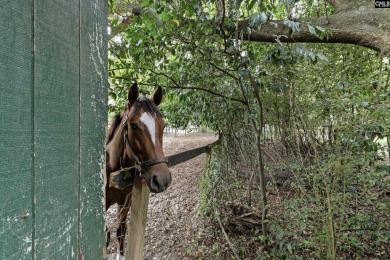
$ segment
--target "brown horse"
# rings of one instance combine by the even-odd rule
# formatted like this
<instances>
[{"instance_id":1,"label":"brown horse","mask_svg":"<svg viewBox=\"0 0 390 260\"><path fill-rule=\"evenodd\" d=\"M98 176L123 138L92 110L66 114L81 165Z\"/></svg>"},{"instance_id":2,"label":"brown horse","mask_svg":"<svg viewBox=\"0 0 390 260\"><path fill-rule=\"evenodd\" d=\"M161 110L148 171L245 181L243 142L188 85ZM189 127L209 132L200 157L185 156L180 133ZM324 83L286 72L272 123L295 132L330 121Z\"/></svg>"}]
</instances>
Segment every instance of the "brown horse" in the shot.
<instances>
[{"instance_id":1,"label":"brown horse","mask_svg":"<svg viewBox=\"0 0 390 260\"><path fill-rule=\"evenodd\" d=\"M109 180L110 173L127 167L136 166L140 173L145 179L151 192L157 193L162 192L167 189L171 182L172 178L165 159L162 146L163 142L162 138L163 134L164 122L160 113L157 107L162 101L162 90L160 86L154 94L153 100L143 97L139 97L137 83L134 83L128 93L128 103L123 113L115 117L111 126L107 133L106 144L106 179ZM118 203L118 207L117 220L119 224L117 231L117 236L120 246L120 252L124 254L124 240L126 232L126 221L131 199L132 185L122 190L109 187L107 180L106 182L105 193L106 212L112 204ZM110 241L110 232L107 232L107 247Z\"/></svg>"}]
</instances>

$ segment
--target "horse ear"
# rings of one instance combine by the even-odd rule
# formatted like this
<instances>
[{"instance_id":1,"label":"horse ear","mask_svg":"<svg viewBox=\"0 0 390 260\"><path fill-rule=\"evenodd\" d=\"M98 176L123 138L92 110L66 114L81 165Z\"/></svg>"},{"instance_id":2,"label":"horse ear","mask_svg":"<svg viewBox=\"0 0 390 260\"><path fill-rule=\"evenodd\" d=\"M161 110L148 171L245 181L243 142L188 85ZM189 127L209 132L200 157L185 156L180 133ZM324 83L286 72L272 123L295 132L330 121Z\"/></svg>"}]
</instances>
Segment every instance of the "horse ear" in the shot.
<instances>
[{"instance_id":1,"label":"horse ear","mask_svg":"<svg viewBox=\"0 0 390 260\"><path fill-rule=\"evenodd\" d=\"M128 101L131 106L137 99L139 95L138 90L138 86L136 81L131 87L128 94Z\"/></svg>"},{"instance_id":2,"label":"horse ear","mask_svg":"<svg viewBox=\"0 0 390 260\"><path fill-rule=\"evenodd\" d=\"M153 101L157 107L160 103L161 103L163 95L163 92L161 87L160 85L154 94L153 97Z\"/></svg>"}]
</instances>

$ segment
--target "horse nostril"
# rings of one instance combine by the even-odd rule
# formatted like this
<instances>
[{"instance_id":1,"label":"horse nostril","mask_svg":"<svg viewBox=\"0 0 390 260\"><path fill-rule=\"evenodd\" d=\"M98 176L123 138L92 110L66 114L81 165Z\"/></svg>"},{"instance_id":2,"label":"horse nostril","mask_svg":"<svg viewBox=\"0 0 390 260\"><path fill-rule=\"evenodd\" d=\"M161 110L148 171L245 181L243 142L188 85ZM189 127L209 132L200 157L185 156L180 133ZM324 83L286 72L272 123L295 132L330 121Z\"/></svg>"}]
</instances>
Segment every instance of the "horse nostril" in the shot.
<instances>
[{"instance_id":1,"label":"horse nostril","mask_svg":"<svg viewBox=\"0 0 390 260\"><path fill-rule=\"evenodd\" d=\"M160 184L158 180L158 176L156 175L155 174L152 178L151 186L155 191L159 191L160 189Z\"/></svg>"}]
</instances>

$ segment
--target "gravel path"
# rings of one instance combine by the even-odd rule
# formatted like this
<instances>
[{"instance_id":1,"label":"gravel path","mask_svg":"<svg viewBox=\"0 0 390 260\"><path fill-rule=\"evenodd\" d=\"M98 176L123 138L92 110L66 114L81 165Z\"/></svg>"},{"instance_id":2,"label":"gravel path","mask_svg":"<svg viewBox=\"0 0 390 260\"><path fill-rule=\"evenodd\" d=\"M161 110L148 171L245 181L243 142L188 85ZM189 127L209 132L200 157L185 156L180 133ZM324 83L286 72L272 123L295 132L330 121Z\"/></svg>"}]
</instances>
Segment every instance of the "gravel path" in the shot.
<instances>
[{"instance_id":1,"label":"gravel path","mask_svg":"<svg viewBox=\"0 0 390 260\"><path fill-rule=\"evenodd\" d=\"M149 203L147 224L144 253L146 259L150 260L155 259L168 259L172 260L177 259L191 259L186 256L190 255L197 237L201 231L202 227L202 223L197 214L198 194L198 180L203 169L205 154L171 168L173 179L171 186L163 193L151 195ZM211 135L192 134L194 135L180 136L176 137L169 135L164 137L164 148L166 156L202 146L210 143L216 140L216 136Z\"/></svg>"}]
</instances>

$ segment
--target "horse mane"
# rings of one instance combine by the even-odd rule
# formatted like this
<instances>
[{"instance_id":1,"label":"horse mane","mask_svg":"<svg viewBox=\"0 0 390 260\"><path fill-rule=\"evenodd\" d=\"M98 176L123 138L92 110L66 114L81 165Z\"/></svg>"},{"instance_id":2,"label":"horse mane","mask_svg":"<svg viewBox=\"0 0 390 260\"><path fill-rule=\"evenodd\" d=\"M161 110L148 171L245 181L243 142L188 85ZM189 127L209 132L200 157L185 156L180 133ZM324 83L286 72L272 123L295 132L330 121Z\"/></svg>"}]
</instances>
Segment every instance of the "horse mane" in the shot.
<instances>
[{"instance_id":1,"label":"horse mane","mask_svg":"<svg viewBox=\"0 0 390 260\"><path fill-rule=\"evenodd\" d=\"M117 114L112 121L111 125L107 132L106 137L105 144L107 145L112 139L114 135L115 131L120 124L122 120L122 116L121 114Z\"/></svg>"},{"instance_id":2,"label":"horse mane","mask_svg":"<svg viewBox=\"0 0 390 260\"><path fill-rule=\"evenodd\" d=\"M152 100L142 96L143 97L139 97L134 104L135 110L135 115L139 114L142 109L143 112L147 112L157 116L160 116L161 118L161 114L159 110Z\"/></svg>"},{"instance_id":3,"label":"horse mane","mask_svg":"<svg viewBox=\"0 0 390 260\"><path fill-rule=\"evenodd\" d=\"M156 116L162 117L161 116L161 114L159 110L152 100L142 96L137 99L134 104L134 114L136 115L140 113L142 109L142 111L150 113ZM122 114L119 114L115 115L110 127L107 132L105 143L107 145L113 138L115 131L120 124L122 120L123 115L129 108L127 105L126 108Z\"/></svg>"}]
</instances>

